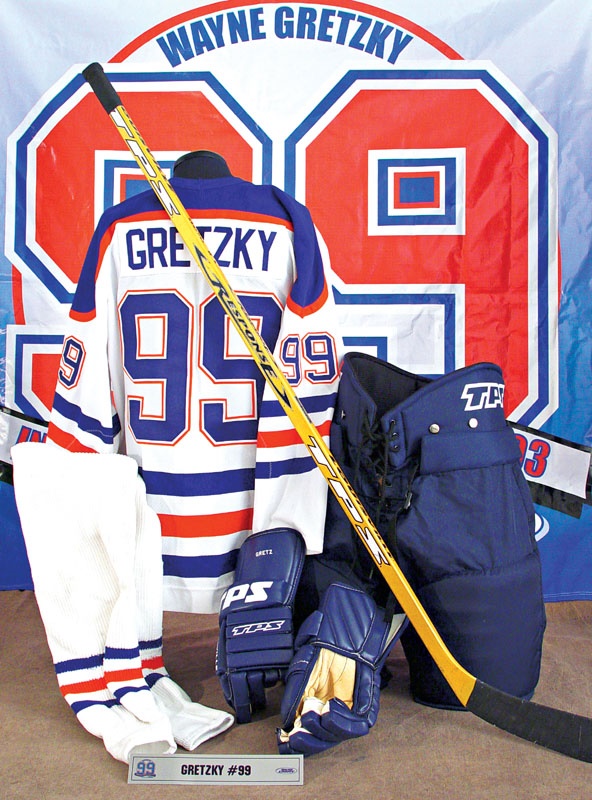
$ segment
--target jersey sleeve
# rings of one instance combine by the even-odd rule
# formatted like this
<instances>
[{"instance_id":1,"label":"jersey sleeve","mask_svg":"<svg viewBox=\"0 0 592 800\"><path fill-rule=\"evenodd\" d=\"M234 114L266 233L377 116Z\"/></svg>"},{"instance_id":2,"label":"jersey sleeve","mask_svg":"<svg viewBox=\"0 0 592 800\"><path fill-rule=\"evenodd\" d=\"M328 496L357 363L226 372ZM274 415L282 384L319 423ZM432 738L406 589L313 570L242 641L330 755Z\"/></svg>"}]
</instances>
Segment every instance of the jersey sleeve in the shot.
<instances>
[{"instance_id":1,"label":"jersey sleeve","mask_svg":"<svg viewBox=\"0 0 592 800\"><path fill-rule=\"evenodd\" d=\"M66 334L64 338L48 431L48 441L71 451L104 453L119 452L122 446L121 425L115 402L117 386L112 383L112 371L110 367L110 354L118 346L119 338L113 316L113 294L110 286L113 273L115 243L112 239L112 228L102 221L95 231L85 259L70 312Z\"/></svg>"},{"instance_id":2,"label":"jersey sleeve","mask_svg":"<svg viewBox=\"0 0 592 800\"><path fill-rule=\"evenodd\" d=\"M327 255L323 256L315 229L309 217L303 217L300 228L296 223L294 246L297 276L285 308L274 354L276 360L311 420L327 444L336 396L342 352L342 339L337 326L337 316L329 283L330 269ZM270 387L265 385L258 432L253 525L254 532L277 527L296 528L304 536L308 554L322 552L328 486L324 477Z\"/></svg>"}]
</instances>

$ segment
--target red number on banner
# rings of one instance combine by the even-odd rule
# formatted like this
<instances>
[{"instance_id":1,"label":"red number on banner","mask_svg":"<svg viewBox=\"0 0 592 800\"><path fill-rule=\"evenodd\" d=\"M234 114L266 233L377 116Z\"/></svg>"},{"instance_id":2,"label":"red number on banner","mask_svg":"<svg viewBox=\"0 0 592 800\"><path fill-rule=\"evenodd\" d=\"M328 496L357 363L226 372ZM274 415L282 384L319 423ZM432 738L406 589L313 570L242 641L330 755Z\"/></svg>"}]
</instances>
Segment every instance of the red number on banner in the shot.
<instances>
[{"instance_id":1,"label":"red number on banner","mask_svg":"<svg viewBox=\"0 0 592 800\"><path fill-rule=\"evenodd\" d=\"M529 458L525 458L523 464L524 471L527 476L535 478L540 478L546 471L551 448L548 442L540 439L533 439L530 443L528 452Z\"/></svg>"},{"instance_id":2,"label":"red number on banner","mask_svg":"<svg viewBox=\"0 0 592 800\"><path fill-rule=\"evenodd\" d=\"M348 101L341 106L328 94L324 110L320 104L305 147L301 131L294 157L296 179L307 183L302 194L329 249L334 269L345 285L354 285L361 301L375 290L387 296L386 285L391 284L399 299L392 307L391 327L397 324L397 304L410 316L413 304L438 302L438 287L463 287L463 300L453 312L458 326L446 331L445 347L456 350L462 342L459 365L491 360L502 367L508 388L506 406L508 415L529 393L529 344L533 338L529 320L530 262L529 238L538 234L528 226L547 224L531 211L532 186L546 179L533 164L531 147L512 118L515 107L526 117L528 110L516 101L505 116L491 99L505 102L488 91L480 91L481 76L467 73L468 86L448 73L441 80L437 71L426 74L420 68L406 71L406 79L386 76L384 80L352 76ZM386 335L387 322L373 322L353 305L342 308L352 321L348 330L353 336L354 326L367 337ZM442 345L441 330L434 324L430 340L419 344L436 353ZM416 286L416 292L403 293L394 286ZM399 353L388 352L387 360L395 360ZM347 157L334 158L338 152L347 153Z\"/></svg>"},{"instance_id":3,"label":"red number on banner","mask_svg":"<svg viewBox=\"0 0 592 800\"><path fill-rule=\"evenodd\" d=\"M548 466L548 460L551 450L551 446L547 441L535 438L530 441L523 435L517 433L516 438L520 447L522 467L526 477L539 478L543 476Z\"/></svg>"}]
</instances>

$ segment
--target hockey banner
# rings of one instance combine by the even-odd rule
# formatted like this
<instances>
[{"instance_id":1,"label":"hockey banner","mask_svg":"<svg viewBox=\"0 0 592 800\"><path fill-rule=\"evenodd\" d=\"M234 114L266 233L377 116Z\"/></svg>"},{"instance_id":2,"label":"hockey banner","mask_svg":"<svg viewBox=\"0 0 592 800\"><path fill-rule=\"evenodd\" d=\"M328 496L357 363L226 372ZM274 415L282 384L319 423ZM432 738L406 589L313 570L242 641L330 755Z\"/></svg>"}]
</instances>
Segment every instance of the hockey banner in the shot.
<instances>
[{"instance_id":1,"label":"hockey banner","mask_svg":"<svg viewBox=\"0 0 592 800\"><path fill-rule=\"evenodd\" d=\"M590 147L587 43L592 32L592 9L573 12L571 0L501 11L492 0L478 0L465 12L444 9L434 0L378 0L373 4L344 0L338 3L218 2L154 2L107 3L61 22L53 3L8 1L0 34L13 80L7 86L1 117L4 228L0 260L0 401L8 409L40 422L32 435L42 436L52 403L66 321L86 249L102 211L147 187L140 170L105 120L80 72L89 62L100 61L167 176L179 155L200 148L223 154L235 176L284 189L309 208L331 265L330 285L339 311L344 348L371 353L411 372L434 378L474 362L491 361L502 366L506 385L504 403L522 449L524 470L535 500L547 600L592 598L592 551L588 480L591 433L589 305L586 270L591 258ZM221 240L216 258L228 265L247 263L255 240L244 230L241 239ZM165 242L136 242L129 258L140 270L164 258ZM21 432L12 424L0 430L3 461ZM15 565L3 558L0 588L14 588ZM33 48L18 47L24 29Z\"/></svg>"}]
</instances>

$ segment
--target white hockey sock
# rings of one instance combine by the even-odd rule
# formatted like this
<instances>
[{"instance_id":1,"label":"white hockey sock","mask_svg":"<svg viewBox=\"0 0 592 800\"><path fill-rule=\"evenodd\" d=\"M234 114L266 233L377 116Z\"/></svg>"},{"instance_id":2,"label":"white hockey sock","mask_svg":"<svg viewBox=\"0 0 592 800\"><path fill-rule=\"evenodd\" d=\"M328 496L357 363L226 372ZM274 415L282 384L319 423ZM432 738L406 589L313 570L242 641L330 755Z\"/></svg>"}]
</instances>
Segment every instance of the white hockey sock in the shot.
<instances>
[{"instance_id":1,"label":"white hockey sock","mask_svg":"<svg viewBox=\"0 0 592 800\"><path fill-rule=\"evenodd\" d=\"M187 693L169 677L161 677L152 687L152 691L160 708L168 715L175 740L183 748L190 751L195 749L204 742L218 735L228 729L234 723L234 717L225 711L211 708L200 703L193 702Z\"/></svg>"},{"instance_id":2,"label":"white hockey sock","mask_svg":"<svg viewBox=\"0 0 592 800\"><path fill-rule=\"evenodd\" d=\"M139 480L137 495L137 539L135 564L140 646L145 677L158 705L168 715L176 743L188 750L193 750L205 741L223 732L233 724L234 717L225 711L217 710L192 701L185 691L170 678L163 661L162 650L163 588L162 548L159 522L156 513L146 505L144 484Z\"/></svg>"},{"instance_id":3,"label":"white hockey sock","mask_svg":"<svg viewBox=\"0 0 592 800\"><path fill-rule=\"evenodd\" d=\"M145 515L138 509L137 492L143 490L143 483L138 475L136 462L131 458L121 455L108 456L97 456L96 469L96 486L101 487L103 501L98 521L99 533L118 581L119 593L111 612L106 637L104 669L107 685L121 704L144 722L153 722L162 714L157 705L144 678L138 638L138 616L136 602L136 559L138 552L138 542ZM160 541L158 518L154 514L155 528L153 535ZM152 587L152 591L161 591L161 582Z\"/></svg>"},{"instance_id":4,"label":"white hockey sock","mask_svg":"<svg viewBox=\"0 0 592 800\"><path fill-rule=\"evenodd\" d=\"M94 483L95 469L102 457L95 454L75 454L42 443L21 443L11 449L15 495L34 585L36 598L54 663L61 692L87 731L103 739L106 749L117 759L127 761L130 751L138 746L155 753L172 753L176 748L168 719L162 714L150 723L143 722L121 707L107 686L103 669L105 644L113 610L120 595L119 580L97 526L100 504L107 502Z\"/></svg>"}]
</instances>

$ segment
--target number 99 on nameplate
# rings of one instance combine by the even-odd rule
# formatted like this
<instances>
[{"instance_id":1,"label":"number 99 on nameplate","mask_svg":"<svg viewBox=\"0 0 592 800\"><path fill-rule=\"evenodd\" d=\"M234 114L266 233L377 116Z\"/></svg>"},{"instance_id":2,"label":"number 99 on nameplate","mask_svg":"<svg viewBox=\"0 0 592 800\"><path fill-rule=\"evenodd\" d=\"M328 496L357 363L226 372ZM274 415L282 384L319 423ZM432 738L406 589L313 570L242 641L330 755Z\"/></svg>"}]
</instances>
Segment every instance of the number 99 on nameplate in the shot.
<instances>
[{"instance_id":1,"label":"number 99 on nameplate","mask_svg":"<svg viewBox=\"0 0 592 800\"><path fill-rule=\"evenodd\" d=\"M303 755L206 756L186 755L177 753L169 755L149 755L133 754L129 763L128 784L211 784L222 785L237 784L260 785L303 785Z\"/></svg>"}]
</instances>

